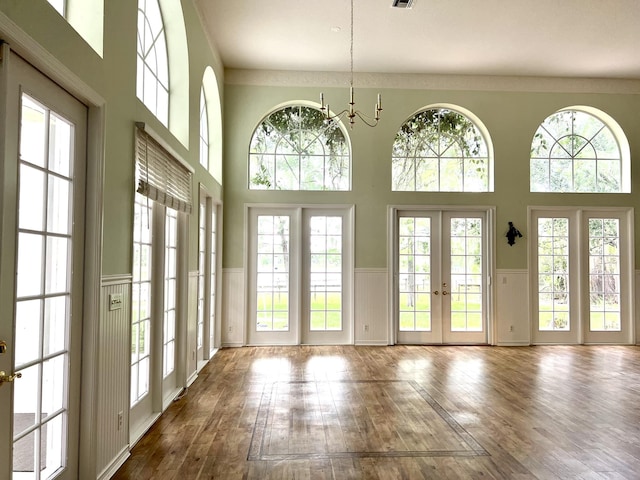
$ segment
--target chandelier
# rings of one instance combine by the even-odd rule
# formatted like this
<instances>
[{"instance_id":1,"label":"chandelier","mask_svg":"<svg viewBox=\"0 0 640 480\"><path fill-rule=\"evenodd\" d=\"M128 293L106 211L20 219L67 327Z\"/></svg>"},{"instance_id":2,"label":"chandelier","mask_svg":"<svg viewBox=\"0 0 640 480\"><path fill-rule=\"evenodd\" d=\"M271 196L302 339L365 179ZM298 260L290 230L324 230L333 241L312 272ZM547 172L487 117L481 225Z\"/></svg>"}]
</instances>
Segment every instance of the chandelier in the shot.
<instances>
[{"instance_id":1,"label":"chandelier","mask_svg":"<svg viewBox=\"0 0 640 480\"><path fill-rule=\"evenodd\" d=\"M353 53L354 37L354 0L351 0L350 35L350 91L348 107L337 114L331 115L329 104L324 104L324 93L320 94L321 111L325 114L327 120L338 120L346 116L349 120L351 129L355 123L356 117L360 118L364 123L370 127L375 127L378 123L382 109L381 94L377 94L377 101L374 107L374 112L373 117L368 116L355 108L354 90Z\"/></svg>"}]
</instances>

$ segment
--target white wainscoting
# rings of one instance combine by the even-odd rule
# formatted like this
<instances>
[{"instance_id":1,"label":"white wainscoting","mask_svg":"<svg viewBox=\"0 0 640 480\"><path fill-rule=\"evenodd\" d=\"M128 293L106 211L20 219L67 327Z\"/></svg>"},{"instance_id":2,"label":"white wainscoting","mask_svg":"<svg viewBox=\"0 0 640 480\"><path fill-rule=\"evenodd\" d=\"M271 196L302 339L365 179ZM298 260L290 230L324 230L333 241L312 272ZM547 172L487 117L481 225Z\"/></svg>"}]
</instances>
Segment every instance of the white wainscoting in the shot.
<instances>
[{"instance_id":1,"label":"white wainscoting","mask_svg":"<svg viewBox=\"0 0 640 480\"><path fill-rule=\"evenodd\" d=\"M228 268L222 270L222 346L231 347L243 346L245 344L244 335L245 327L246 323L245 318L245 276L243 268Z\"/></svg>"},{"instance_id":2,"label":"white wainscoting","mask_svg":"<svg viewBox=\"0 0 640 480\"><path fill-rule=\"evenodd\" d=\"M494 328L496 344L505 346L512 345L529 345L531 341L531 330L529 300L528 269L500 269L496 271L494 287L496 295L495 316Z\"/></svg>"},{"instance_id":3,"label":"white wainscoting","mask_svg":"<svg viewBox=\"0 0 640 480\"><path fill-rule=\"evenodd\" d=\"M635 310L634 314L635 320L635 331L634 335L636 344L640 346L640 271L636 270L635 273L635 283L634 287L635 297L635 304L634 306Z\"/></svg>"},{"instance_id":4,"label":"white wainscoting","mask_svg":"<svg viewBox=\"0 0 640 480\"><path fill-rule=\"evenodd\" d=\"M387 268L356 268L354 277L355 289L354 293L355 339L355 345L387 345L389 341L388 299L389 295Z\"/></svg>"},{"instance_id":5,"label":"white wainscoting","mask_svg":"<svg viewBox=\"0 0 640 480\"><path fill-rule=\"evenodd\" d=\"M129 423L129 374L131 353L130 336L131 292L131 275L113 275L102 277L101 309L99 333L98 369L99 375L97 383L98 393L97 397L98 401L96 416L97 438L96 471L100 472L97 478L109 478L124 461L128 457ZM121 295L122 302L119 309L110 310L110 295ZM118 419L119 415L123 416L120 423Z\"/></svg>"},{"instance_id":6,"label":"white wainscoting","mask_svg":"<svg viewBox=\"0 0 640 480\"><path fill-rule=\"evenodd\" d=\"M198 296L198 270L189 272L188 277L188 290L187 294L188 298L187 307L187 329L186 327L187 341L186 382L187 386L191 384L197 376L197 367L196 352L197 348Z\"/></svg>"}]
</instances>

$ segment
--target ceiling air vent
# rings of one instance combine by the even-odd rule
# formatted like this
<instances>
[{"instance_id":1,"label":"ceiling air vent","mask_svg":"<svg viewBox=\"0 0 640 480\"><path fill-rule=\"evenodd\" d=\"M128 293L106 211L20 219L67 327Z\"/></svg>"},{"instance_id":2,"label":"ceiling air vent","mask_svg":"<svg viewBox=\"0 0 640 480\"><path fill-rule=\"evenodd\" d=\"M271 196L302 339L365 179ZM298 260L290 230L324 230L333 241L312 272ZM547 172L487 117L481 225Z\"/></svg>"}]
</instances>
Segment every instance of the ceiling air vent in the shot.
<instances>
[{"instance_id":1,"label":"ceiling air vent","mask_svg":"<svg viewBox=\"0 0 640 480\"><path fill-rule=\"evenodd\" d=\"M393 0L392 7L395 8L411 8L414 2L414 0Z\"/></svg>"}]
</instances>

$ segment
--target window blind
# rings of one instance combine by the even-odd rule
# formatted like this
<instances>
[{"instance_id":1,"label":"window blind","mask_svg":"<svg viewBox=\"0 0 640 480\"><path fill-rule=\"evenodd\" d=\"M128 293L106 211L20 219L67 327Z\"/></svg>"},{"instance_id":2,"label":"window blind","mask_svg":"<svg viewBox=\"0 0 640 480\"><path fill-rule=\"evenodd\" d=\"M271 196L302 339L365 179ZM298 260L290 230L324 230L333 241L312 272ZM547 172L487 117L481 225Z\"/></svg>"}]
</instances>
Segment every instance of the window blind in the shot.
<instances>
[{"instance_id":1,"label":"window blind","mask_svg":"<svg viewBox=\"0 0 640 480\"><path fill-rule=\"evenodd\" d=\"M186 168L156 140L140 127L136 127L135 151L136 159L137 192L170 208L190 214L192 210L191 186L192 180L192 173Z\"/></svg>"}]
</instances>

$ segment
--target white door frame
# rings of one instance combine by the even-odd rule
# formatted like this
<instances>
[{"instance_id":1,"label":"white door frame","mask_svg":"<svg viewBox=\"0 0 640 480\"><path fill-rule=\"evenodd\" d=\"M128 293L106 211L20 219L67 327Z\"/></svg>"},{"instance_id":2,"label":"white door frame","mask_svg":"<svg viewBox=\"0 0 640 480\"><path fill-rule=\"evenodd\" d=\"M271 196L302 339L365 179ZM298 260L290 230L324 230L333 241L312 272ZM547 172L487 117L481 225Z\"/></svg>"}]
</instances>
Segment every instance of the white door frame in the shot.
<instances>
[{"instance_id":1,"label":"white door frame","mask_svg":"<svg viewBox=\"0 0 640 480\"><path fill-rule=\"evenodd\" d=\"M253 316L252 289L255 282L252 278L252 265L254 261L251 256L252 251L251 242L255 242L252 220L253 216L258 214L275 215L282 214L289 215L291 219L290 230L290 245L294 247L291 251L289 262L290 280L290 335L287 340L288 344L299 345L309 337L304 332L302 307L304 303L301 297L304 271L302 258L303 250L303 224L304 212L308 211L328 214L332 211L339 211L344 218L345 229L342 233L345 239L342 244L350 250L343 253L345 259L343 265L343 307L345 336L347 344L353 344L355 336L354 293L354 213L355 209L354 205L337 204L245 204L244 230L245 234L244 242L245 248L244 256L246 293L244 305L244 320L242 324L243 345L261 344L253 341L249 331ZM333 344L339 343L344 344L344 340L339 341L328 331L326 342ZM266 340L266 344L271 345L270 340Z\"/></svg>"},{"instance_id":2,"label":"white door frame","mask_svg":"<svg viewBox=\"0 0 640 480\"><path fill-rule=\"evenodd\" d=\"M9 61L11 49L86 105L88 109L87 128L85 231L83 315L84 319L98 319L101 315L102 232L105 122L105 100L67 67L16 25L9 17L0 11L0 37L6 42L2 46L2 62ZM81 478L96 477L98 443L100 439L97 432L99 387L99 322L83 320L82 353L81 394L79 472ZM3 134L0 138L0 148L6 156L11 148ZM0 463L8 464L11 452L0 452ZM6 131L5 112L1 112L0 131ZM6 85L6 78L1 78L2 88Z\"/></svg>"},{"instance_id":3,"label":"white door frame","mask_svg":"<svg viewBox=\"0 0 640 480\"><path fill-rule=\"evenodd\" d=\"M484 212L486 217L486 265L487 270L485 274L487 289L485 296L487 309L486 316L486 342L491 345L496 345L496 320L494 312L495 300L495 289L493 279L495 275L495 250L496 246L495 237L495 206L465 205L389 205L387 209L387 266L389 291L388 312L388 336L390 345L395 345L397 341L397 324L396 320L399 301L395 286L397 281L397 273L395 267L395 247L398 234L398 215L399 211L434 212L452 212L456 211L465 212Z\"/></svg>"},{"instance_id":4,"label":"white door frame","mask_svg":"<svg viewBox=\"0 0 640 480\"><path fill-rule=\"evenodd\" d=\"M634 211L633 207L580 207L558 206L529 206L528 211L528 230L531 234L528 246L530 298L530 323L532 344L566 344L611 343L634 344L636 336L635 301ZM584 277L589 274L588 255L588 247L585 243L588 232L584 219L609 214L622 220L620 239L622 288L621 309L621 319L623 330L618 336L612 332L608 341L591 340L599 335L589 333L589 286ZM572 309L571 308L572 326L570 331L556 331L542 332L538 331L537 280L537 228L534 224L537 217L563 216L569 218L570 246L570 259L573 263L569 269L575 284L570 290Z\"/></svg>"}]
</instances>

